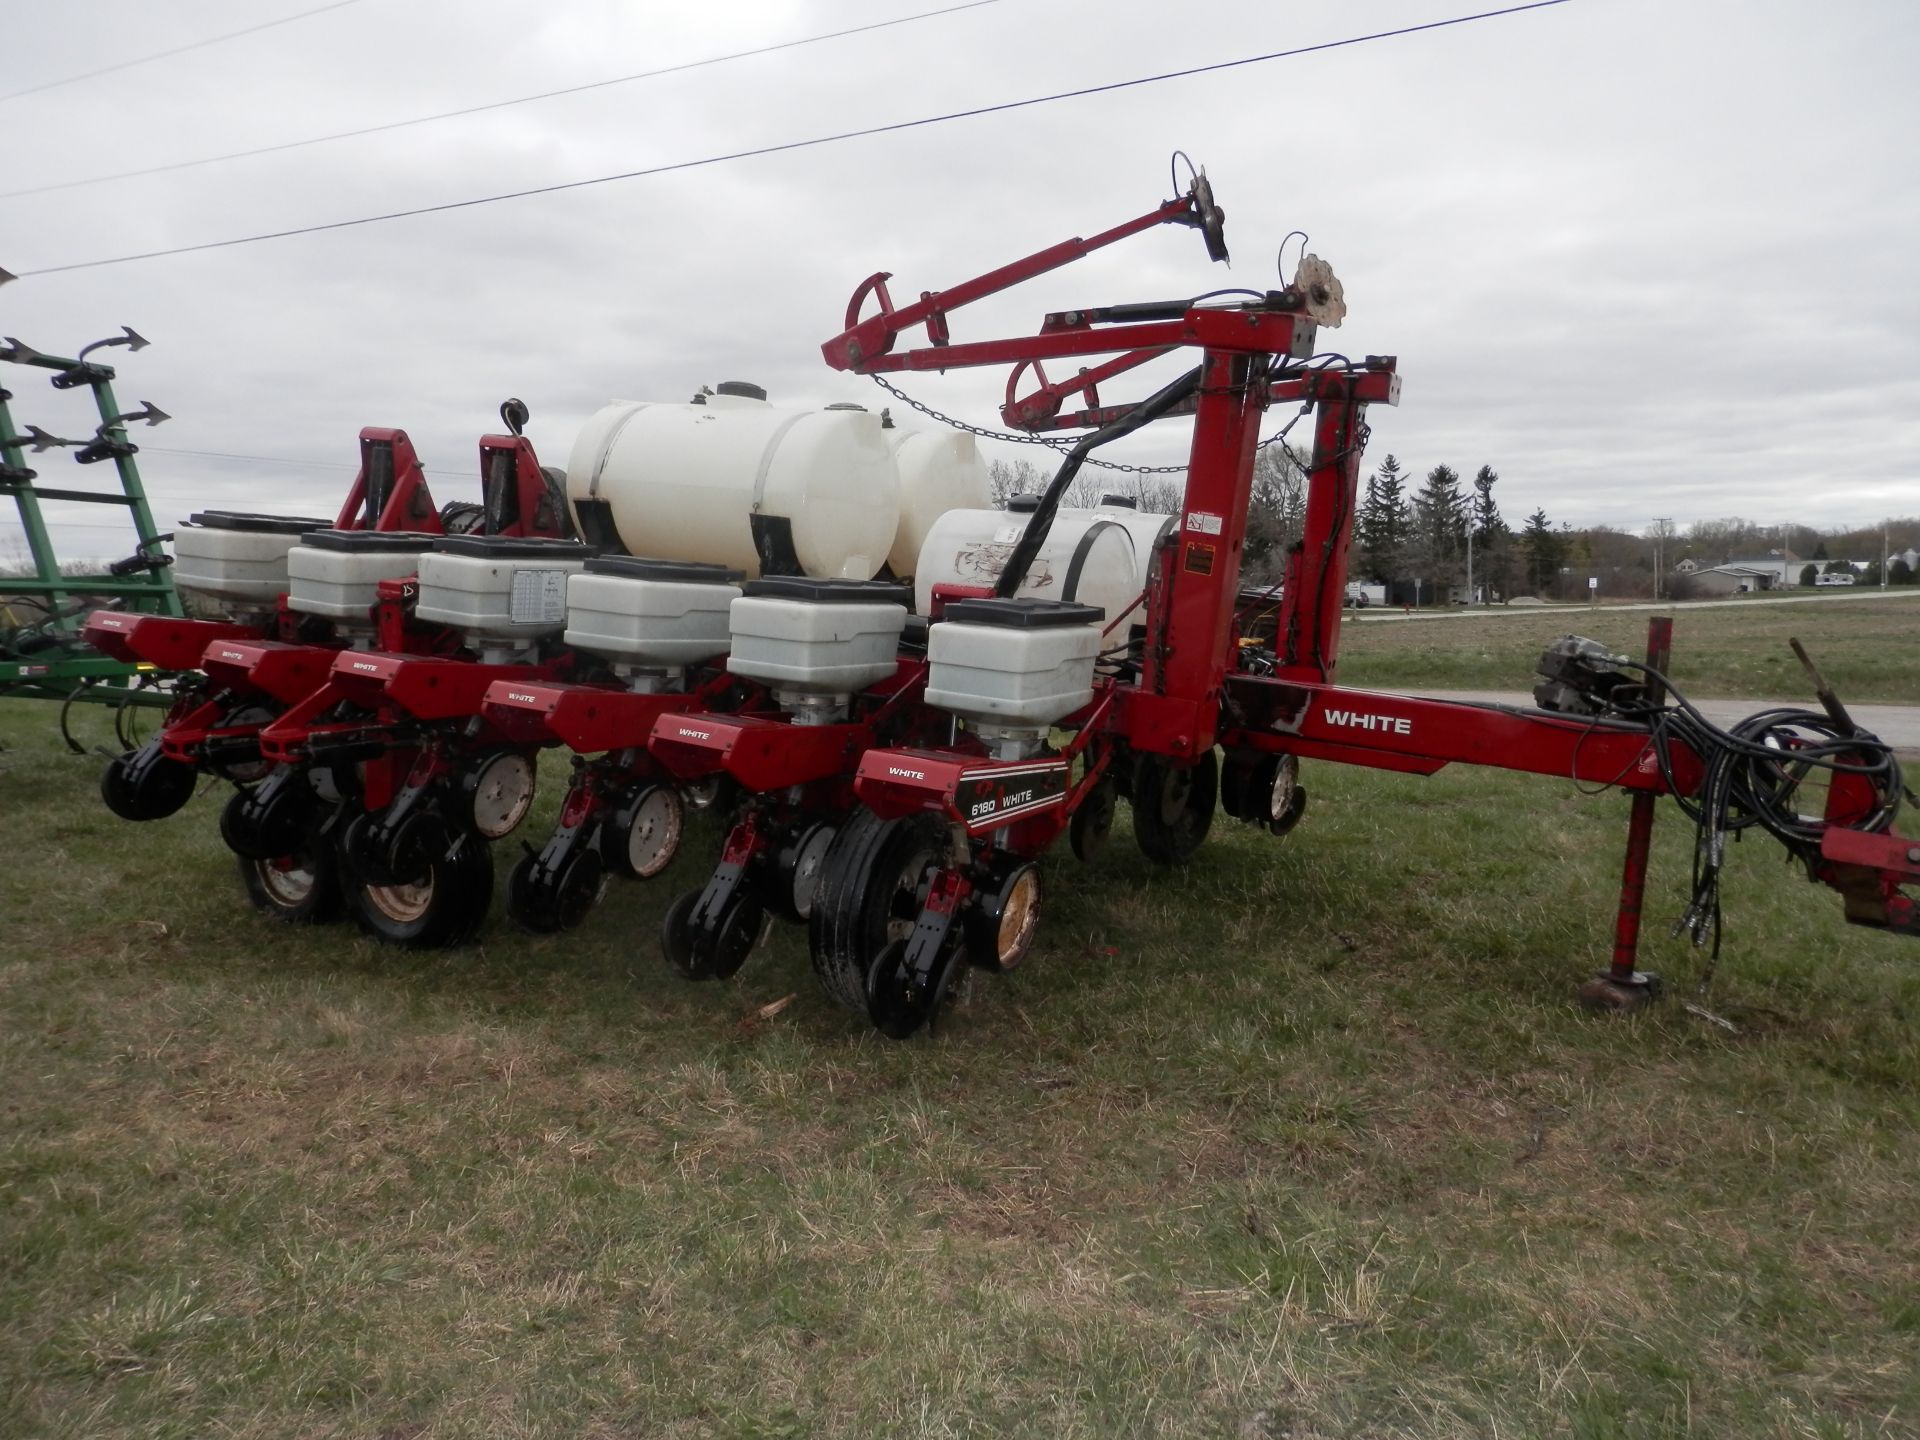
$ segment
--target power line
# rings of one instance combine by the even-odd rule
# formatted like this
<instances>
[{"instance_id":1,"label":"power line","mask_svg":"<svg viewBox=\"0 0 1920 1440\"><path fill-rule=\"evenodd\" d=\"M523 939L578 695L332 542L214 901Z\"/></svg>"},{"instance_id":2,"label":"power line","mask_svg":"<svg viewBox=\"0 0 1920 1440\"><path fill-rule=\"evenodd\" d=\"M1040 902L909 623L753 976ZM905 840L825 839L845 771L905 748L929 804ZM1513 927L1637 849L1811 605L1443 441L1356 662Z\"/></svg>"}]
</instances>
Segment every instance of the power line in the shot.
<instances>
[{"instance_id":1,"label":"power line","mask_svg":"<svg viewBox=\"0 0 1920 1440\"><path fill-rule=\"evenodd\" d=\"M1 95L0 103L157 61L297 21L353 4L359 0L333 0L329 4L220 35L210 37L155 54L118 63Z\"/></svg>"},{"instance_id":2,"label":"power line","mask_svg":"<svg viewBox=\"0 0 1920 1440\"><path fill-rule=\"evenodd\" d=\"M24 271L12 278L29 278L325 232L551 194L819 146L1096 95L1423 32L1559 5L1569 0L1535 0L1525 4L1186 69L906 121L895 122L586 179L338 221Z\"/></svg>"},{"instance_id":3,"label":"power line","mask_svg":"<svg viewBox=\"0 0 1920 1440\"><path fill-rule=\"evenodd\" d=\"M257 463L277 464L319 469L338 470L352 468L358 461L325 462L279 457L272 457L156 446L142 443L141 451L200 458Z\"/></svg>"},{"instance_id":4,"label":"power line","mask_svg":"<svg viewBox=\"0 0 1920 1440\"><path fill-rule=\"evenodd\" d=\"M25 188L0 194L2 200L205 166L386 132L646 80L929 19L1003 2L999 0L969 0L947 7L632 74L469 107L271 145L93 177Z\"/></svg>"}]
</instances>

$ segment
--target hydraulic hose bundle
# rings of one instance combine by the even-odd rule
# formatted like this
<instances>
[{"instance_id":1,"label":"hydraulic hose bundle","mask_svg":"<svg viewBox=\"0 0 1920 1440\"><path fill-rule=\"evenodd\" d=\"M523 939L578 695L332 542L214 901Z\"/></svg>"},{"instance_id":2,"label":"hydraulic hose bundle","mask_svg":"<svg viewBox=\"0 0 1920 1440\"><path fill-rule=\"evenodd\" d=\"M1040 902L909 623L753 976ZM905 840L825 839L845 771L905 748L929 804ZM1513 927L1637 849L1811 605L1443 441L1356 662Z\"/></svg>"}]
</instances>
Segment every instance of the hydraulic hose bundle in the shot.
<instances>
[{"instance_id":1,"label":"hydraulic hose bundle","mask_svg":"<svg viewBox=\"0 0 1920 1440\"><path fill-rule=\"evenodd\" d=\"M1860 802L1846 818L1849 828L1880 834L1891 827L1906 793L1899 761L1889 745L1855 725L1821 682L1826 711L1782 707L1759 712L1725 730L1711 723L1664 675L1646 665L1624 661L1672 697L1668 704L1637 704L1616 696L1617 713L1650 724L1652 749L1674 799L1696 826L1691 899L1673 933L1689 932L1696 947L1711 937L1717 959L1721 933L1720 879L1728 842L1757 827L1772 835L1814 875L1831 805L1809 814L1798 803L1811 780L1845 786ZM1692 795L1676 778L1673 760L1676 744L1698 757L1705 773Z\"/></svg>"}]
</instances>

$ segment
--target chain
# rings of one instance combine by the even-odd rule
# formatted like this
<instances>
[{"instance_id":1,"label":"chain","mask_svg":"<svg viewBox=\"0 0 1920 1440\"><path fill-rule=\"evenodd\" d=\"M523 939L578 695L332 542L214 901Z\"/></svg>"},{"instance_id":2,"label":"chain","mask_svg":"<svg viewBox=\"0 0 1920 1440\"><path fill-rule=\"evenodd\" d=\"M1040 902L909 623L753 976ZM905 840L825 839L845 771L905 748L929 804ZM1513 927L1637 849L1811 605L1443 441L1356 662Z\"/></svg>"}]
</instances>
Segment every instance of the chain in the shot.
<instances>
[{"instance_id":1,"label":"chain","mask_svg":"<svg viewBox=\"0 0 1920 1440\"><path fill-rule=\"evenodd\" d=\"M1059 453L1069 450L1078 442L1068 437L1001 431L975 425L937 410L903 391L876 372L869 377L887 393L919 413L940 424L983 438L1019 444L1039 445ZM1185 464L1152 466L1109 461L1090 456L1083 463L1104 469L1145 476L1150 475L1184 473L1189 467ZM1311 408L1310 400L1276 433L1261 440L1256 448L1262 450L1283 441L1288 433Z\"/></svg>"}]
</instances>

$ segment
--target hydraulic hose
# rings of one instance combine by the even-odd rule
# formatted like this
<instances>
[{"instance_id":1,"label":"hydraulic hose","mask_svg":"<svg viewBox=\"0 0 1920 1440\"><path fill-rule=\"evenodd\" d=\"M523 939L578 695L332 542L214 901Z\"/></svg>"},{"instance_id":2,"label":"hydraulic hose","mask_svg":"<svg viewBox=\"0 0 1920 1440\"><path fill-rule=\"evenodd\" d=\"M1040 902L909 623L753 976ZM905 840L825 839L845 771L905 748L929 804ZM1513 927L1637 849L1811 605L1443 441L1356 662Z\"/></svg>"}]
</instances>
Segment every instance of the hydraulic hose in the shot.
<instances>
[{"instance_id":1,"label":"hydraulic hose","mask_svg":"<svg viewBox=\"0 0 1920 1440\"><path fill-rule=\"evenodd\" d=\"M1198 391L1201 372L1199 366L1178 377L1124 415L1082 439L1067 453L1063 464L1042 495L994 588L998 598L1012 598L1025 580L1032 563L1046 539L1062 499L1092 450L1128 435L1168 413L1174 407Z\"/></svg>"}]
</instances>

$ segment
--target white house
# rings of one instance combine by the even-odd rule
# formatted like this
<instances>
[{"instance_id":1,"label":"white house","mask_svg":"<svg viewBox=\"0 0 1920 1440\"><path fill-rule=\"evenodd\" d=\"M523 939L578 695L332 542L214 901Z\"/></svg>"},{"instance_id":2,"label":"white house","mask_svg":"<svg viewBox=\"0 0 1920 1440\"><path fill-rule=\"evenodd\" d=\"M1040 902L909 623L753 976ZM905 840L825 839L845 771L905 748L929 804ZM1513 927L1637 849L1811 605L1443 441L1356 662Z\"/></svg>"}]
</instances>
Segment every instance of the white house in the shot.
<instances>
[{"instance_id":1,"label":"white house","mask_svg":"<svg viewBox=\"0 0 1920 1440\"><path fill-rule=\"evenodd\" d=\"M1772 568L1730 564L1695 569L1687 576L1693 591L1698 596L1717 596L1762 591L1781 587Z\"/></svg>"},{"instance_id":2,"label":"white house","mask_svg":"<svg viewBox=\"0 0 1920 1440\"><path fill-rule=\"evenodd\" d=\"M1770 586L1753 588L1791 587L1797 584L1801 571L1808 562L1789 550L1774 549L1761 556L1742 558L1730 558L1720 569L1735 568L1765 572L1772 577Z\"/></svg>"}]
</instances>

